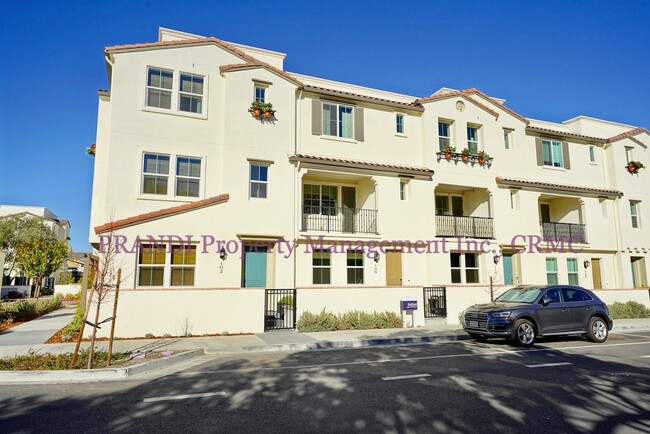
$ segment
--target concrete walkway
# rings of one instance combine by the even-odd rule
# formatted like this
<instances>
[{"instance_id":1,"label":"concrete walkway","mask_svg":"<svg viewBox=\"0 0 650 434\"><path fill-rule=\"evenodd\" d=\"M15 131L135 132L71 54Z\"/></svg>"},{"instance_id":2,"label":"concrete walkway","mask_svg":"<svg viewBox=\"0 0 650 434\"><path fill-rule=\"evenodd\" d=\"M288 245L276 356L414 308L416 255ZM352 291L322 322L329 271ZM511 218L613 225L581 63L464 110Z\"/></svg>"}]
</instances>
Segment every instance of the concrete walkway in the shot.
<instances>
[{"instance_id":1,"label":"concrete walkway","mask_svg":"<svg viewBox=\"0 0 650 434\"><path fill-rule=\"evenodd\" d=\"M4 331L0 333L0 348L9 346L24 347L28 348L34 346L39 346L44 343L58 331L70 323L75 313L75 306L65 306L57 310Z\"/></svg>"}]
</instances>

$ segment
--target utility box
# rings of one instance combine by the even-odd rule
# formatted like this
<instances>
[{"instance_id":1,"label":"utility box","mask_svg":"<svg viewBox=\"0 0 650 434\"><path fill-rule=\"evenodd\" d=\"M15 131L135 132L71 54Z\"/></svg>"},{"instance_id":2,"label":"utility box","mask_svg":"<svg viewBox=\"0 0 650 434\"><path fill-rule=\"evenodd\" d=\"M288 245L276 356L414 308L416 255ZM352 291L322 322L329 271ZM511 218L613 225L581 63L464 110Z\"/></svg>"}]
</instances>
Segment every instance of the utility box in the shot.
<instances>
[{"instance_id":1,"label":"utility box","mask_svg":"<svg viewBox=\"0 0 650 434\"><path fill-rule=\"evenodd\" d=\"M418 300L414 298L401 298L400 302L402 315L403 325L404 328L415 327L414 315L414 311L418 310Z\"/></svg>"}]
</instances>

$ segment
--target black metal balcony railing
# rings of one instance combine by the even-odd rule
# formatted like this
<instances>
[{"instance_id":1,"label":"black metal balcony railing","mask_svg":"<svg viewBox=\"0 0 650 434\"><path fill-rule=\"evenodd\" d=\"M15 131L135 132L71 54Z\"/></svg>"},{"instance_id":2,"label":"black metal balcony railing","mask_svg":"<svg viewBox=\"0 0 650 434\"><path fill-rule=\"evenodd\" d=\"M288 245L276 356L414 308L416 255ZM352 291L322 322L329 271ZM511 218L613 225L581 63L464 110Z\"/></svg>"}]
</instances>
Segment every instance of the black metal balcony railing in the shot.
<instances>
[{"instance_id":1,"label":"black metal balcony railing","mask_svg":"<svg viewBox=\"0 0 650 434\"><path fill-rule=\"evenodd\" d=\"M580 243L586 243L586 225L582 224L561 223L555 222L541 222L541 227L542 237L544 240L561 241L568 241Z\"/></svg>"},{"instance_id":2,"label":"black metal balcony railing","mask_svg":"<svg viewBox=\"0 0 650 434\"><path fill-rule=\"evenodd\" d=\"M436 215L436 235L448 237L463 237L485 239L494 239L493 223L493 219L486 217L472 217L445 215Z\"/></svg>"},{"instance_id":3,"label":"black metal balcony railing","mask_svg":"<svg viewBox=\"0 0 650 434\"><path fill-rule=\"evenodd\" d=\"M302 212L302 230L349 233L377 234L377 210L365 209L356 209L344 207L327 207L304 205Z\"/></svg>"}]
</instances>

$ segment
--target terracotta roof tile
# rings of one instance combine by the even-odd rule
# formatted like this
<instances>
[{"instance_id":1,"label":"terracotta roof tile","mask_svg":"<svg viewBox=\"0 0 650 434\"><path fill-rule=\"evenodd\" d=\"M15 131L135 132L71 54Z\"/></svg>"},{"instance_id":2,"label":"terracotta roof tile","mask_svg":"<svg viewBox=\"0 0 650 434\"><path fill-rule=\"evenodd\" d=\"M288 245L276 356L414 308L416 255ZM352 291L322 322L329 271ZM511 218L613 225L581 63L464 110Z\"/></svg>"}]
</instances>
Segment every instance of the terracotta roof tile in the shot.
<instances>
[{"instance_id":1,"label":"terracotta roof tile","mask_svg":"<svg viewBox=\"0 0 650 434\"><path fill-rule=\"evenodd\" d=\"M321 92L325 94L346 96L353 98L360 99L381 104L386 104L402 106L421 111L424 110L419 102L415 101L409 103L375 97L344 91L316 86L310 85L304 85L302 88L307 91L311 91L317 93Z\"/></svg>"},{"instance_id":2,"label":"terracotta roof tile","mask_svg":"<svg viewBox=\"0 0 650 434\"><path fill-rule=\"evenodd\" d=\"M295 154L289 157L289 161L314 162L320 162L343 166L347 166L386 170L394 172L409 172L421 174L431 175L435 172L429 168L387 164L355 160L343 159L330 157L302 154Z\"/></svg>"},{"instance_id":3,"label":"terracotta roof tile","mask_svg":"<svg viewBox=\"0 0 650 434\"><path fill-rule=\"evenodd\" d=\"M607 140L608 143L611 143L627 138L633 141L643 147L647 149L647 145L633 137L643 133L650 135L650 131L645 128L640 127L625 132L609 138Z\"/></svg>"},{"instance_id":4,"label":"terracotta roof tile","mask_svg":"<svg viewBox=\"0 0 650 434\"><path fill-rule=\"evenodd\" d=\"M415 102L420 104L432 101L434 101L457 97L460 97L483 109L497 118L499 117L499 113L491 109L485 105L471 98L461 91L455 91L442 94L429 96L424 98L418 99Z\"/></svg>"},{"instance_id":5,"label":"terracotta roof tile","mask_svg":"<svg viewBox=\"0 0 650 434\"><path fill-rule=\"evenodd\" d=\"M478 95L492 103L496 105L518 119L527 124L531 123L527 118L517 113L503 104L495 100L479 90L475 88L470 88L459 92L470 95L474 94Z\"/></svg>"},{"instance_id":6,"label":"terracotta roof tile","mask_svg":"<svg viewBox=\"0 0 650 434\"><path fill-rule=\"evenodd\" d=\"M94 228L96 235L125 227L130 226L148 221L194 210L208 206L225 202L229 200L229 194L224 194L185 204L126 218L104 224Z\"/></svg>"},{"instance_id":7,"label":"terracotta roof tile","mask_svg":"<svg viewBox=\"0 0 650 434\"><path fill-rule=\"evenodd\" d=\"M525 187L533 187L559 191L599 195L603 195L609 197L622 197L623 193L616 190L595 188L591 187L568 185L543 182L511 178L506 178L496 177L496 183L505 185Z\"/></svg>"},{"instance_id":8,"label":"terracotta roof tile","mask_svg":"<svg viewBox=\"0 0 650 434\"><path fill-rule=\"evenodd\" d=\"M533 132L547 133L559 136L570 137L591 141L603 143L606 141L605 139L596 137L583 135L575 133L559 131L560 130L555 130L534 126L529 125L526 129Z\"/></svg>"}]
</instances>

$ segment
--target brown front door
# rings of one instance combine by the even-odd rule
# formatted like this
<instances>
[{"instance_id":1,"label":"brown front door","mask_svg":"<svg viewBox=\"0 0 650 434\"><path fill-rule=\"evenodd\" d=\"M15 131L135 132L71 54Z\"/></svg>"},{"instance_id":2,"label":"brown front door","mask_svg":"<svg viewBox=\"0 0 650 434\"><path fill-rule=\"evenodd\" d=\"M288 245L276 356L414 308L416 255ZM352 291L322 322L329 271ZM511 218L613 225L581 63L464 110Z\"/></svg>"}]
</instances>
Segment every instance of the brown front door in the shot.
<instances>
[{"instance_id":1,"label":"brown front door","mask_svg":"<svg viewBox=\"0 0 650 434\"><path fill-rule=\"evenodd\" d=\"M591 264L593 281L593 289L602 289L602 284L600 264L600 259L596 258L592 258L591 260Z\"/></svg>"},{"instance_id":2,"label":"brown front door","mask_svg":"<svg viewBox=\"0 0 650 434\"><path fill-rule=\"evenodd\" d=\"M401 251L398 250L386 251L386 286L402 286L402 276L401 255Z\"/></svg>"}]
</instances>

